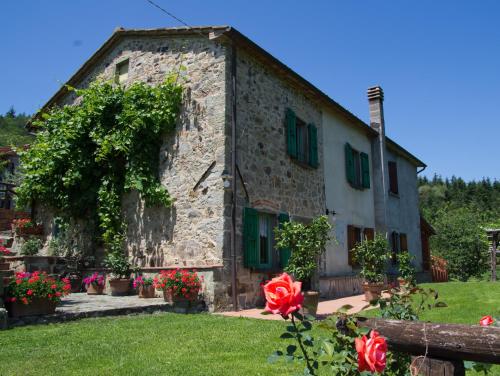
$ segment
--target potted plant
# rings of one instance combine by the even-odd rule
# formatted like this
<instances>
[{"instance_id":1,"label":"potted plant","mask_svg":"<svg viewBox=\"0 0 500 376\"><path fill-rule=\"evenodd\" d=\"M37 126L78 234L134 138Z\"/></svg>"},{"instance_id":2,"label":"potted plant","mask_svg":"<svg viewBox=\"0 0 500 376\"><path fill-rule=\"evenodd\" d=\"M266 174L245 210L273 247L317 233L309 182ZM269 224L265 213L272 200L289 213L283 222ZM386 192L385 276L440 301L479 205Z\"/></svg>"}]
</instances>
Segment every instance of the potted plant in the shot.
<instances>
[{"instance_id":1,"label":"potted plant","mask_svg":"<svg viewBox=\"0 0 500 376\"><path fill-rule=\"evenodd\" d=\"M86 277L83 281L86 287L88 296L89 295L102 295L104 290L105 283L105 279L103 275L96 272L95 272L91 275Z\"/></svg>"},{"instance_id":2,"label":"potted plant","mask_svg":"<svg viewBox=\"0 0 500 376\"><path fill-rule=\"evenodd\" d=\"M197 299L200 291L203 278L198 276L197 272L194 270L190 271L178 269L170 270L171 271L163 270L153 279L155 288L163 291L164 300L174 305L186 305L190 307L192 302Z\"/></svg>"},{"instance_id":3,"label":"potted plant","mask_svg":"<svg viewBox=\"0 0 500 376\"><path fill-rule=\"evenodd\" d=\"M44 272L36 272L32 273L22 272L18 272L15 276L10 279L6 292L6 298L7 308L11 317L17 317L46 314L54 313L57 305L60 301L62 297L70 293L71 288L68 280L63 278L59 280L49 276Z\"/></svg>"},{"instance_id":4,"label":"potted plant","mask_svg":"<svg viewBox=\"0 0 500 376\"><path fill-rule=\"evenodd\" d=\"M371 301L379 298L384 286L384 281L386 261L389 257L388 243L383 235L376 233L373 240L365 240L357 245L354 250L354 257L361 268L360 274L364 279L363 288L366 300Z\"/></svg>"},{"instance_id":5,"label":"potted plant","mask_svg":"<svg viewBox=\"0 0 500 376\"><path fill-rule=\"evenodd\" d=\"M153 284L153 278L149 277L148 277L139 276L134 279L133 286L136 289L138 289L138 292L139 298L154 298L155 296L155 288Z\"/></svg>"},{"instance_id":6,"label":"potted plant","mask_svg":"<svg viewBox=\"0 0 500 376\"><path fill-rule=\"evenodd\" d=\"M284 271L293 275L296 280L302 282L302 288L304 292L304 301L303 306L305 311L310 314L315 315L319 301L319 292L311 289L317 285L313 279L317 270L320 257L325 250L326 243L330 240L330 233L331 227L326 216L319 216L307 225L299 222L285 222L279 227L275 228L275 236L278 249L291 249L291 255Z\"/></svg>"},{"instance_id":7,"label":"potted plant","mask_svg":"<svg viewBox=\"0 0 500 376\"><path fill-rule=\"evenodd\" d=\"M22 245L21 248L21 254L25 256L32 256L37 255L40 249L42 248L43 244L41 240L37 238L33 237L29 237L31 238L26 239Z\"/></svg>"},{"instance_id":8,"label":"potted plant","mask_svg":"<svg viewBox=\"0 0 500 376\"><path fill-rule=\"evenodd\" d=\"M118 252L112 252L107 255L104 264L108 269L109 267L111 273L109 281L112 296L123 296L128 294L130 287L130 283L131 265L126 256Z\"/></svg>"},{"instance_id":9,"label":"potted plant","mask_svg":"<svg viewBox=\"0 0 500 376\"><path fill-rule=\"evenodd\" d=\"M398 281L400 286L404 285L409 286L415 285L416 279L416 272L415 268L412 263L414 257L407 250L397 254L398 267L399 269L399 274Z\"/></svg>"},{"instance_id":10,"label":"potted plant","mask_svg":"<svg viewBox=\"0 0 500 376\"><path fill-rule=\"evenodd\" d=\"M21 218L19 219L14 219L12 222L12 229L16 234L21 236L24 235L43 235L43 226L35 223L29 218Z\"/></svg>"}]
</instances>

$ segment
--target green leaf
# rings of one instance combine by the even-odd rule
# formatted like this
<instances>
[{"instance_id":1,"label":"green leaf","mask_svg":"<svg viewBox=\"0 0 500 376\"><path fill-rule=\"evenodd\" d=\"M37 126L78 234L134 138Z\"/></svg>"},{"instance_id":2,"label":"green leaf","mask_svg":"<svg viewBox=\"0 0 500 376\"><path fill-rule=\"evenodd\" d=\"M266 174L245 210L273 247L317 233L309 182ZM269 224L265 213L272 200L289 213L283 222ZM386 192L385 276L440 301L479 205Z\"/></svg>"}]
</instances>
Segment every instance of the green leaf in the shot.
<instances>
[{"instance_id":1,"label":"green leaf","mask_svg":"<svg viewBox=\"0 0 500 376\"><path fill-rule=\"evenodd\" d=\"M280 338L285 339L295 338L294 335L289 332L284 332L286 333L282 333L280 337Z\"/></svg>"}]
</instances>

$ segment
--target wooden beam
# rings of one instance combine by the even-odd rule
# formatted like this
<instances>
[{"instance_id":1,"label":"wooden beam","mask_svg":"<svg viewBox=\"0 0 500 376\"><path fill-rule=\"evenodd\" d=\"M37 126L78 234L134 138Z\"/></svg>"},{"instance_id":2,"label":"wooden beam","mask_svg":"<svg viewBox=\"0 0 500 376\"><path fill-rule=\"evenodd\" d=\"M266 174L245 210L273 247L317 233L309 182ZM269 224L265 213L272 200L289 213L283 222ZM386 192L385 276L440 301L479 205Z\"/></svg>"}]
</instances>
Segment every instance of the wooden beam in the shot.
<instances>
[{"instance_id":1,"label":"wooden beam","mask_svg":"<svg viewBox=\"0 0 500 376\"><path fill-rule=\"evenodd\" d=\"M429 323L417 321L407 321L359 318L358 325L374 329L387 339L388 344L391 349L417 356L424 356L448 360L467 360L488 363L500 364L500 328L494 327L471 326L458 324L451 324Z\"/></svg>"}]
</instances>

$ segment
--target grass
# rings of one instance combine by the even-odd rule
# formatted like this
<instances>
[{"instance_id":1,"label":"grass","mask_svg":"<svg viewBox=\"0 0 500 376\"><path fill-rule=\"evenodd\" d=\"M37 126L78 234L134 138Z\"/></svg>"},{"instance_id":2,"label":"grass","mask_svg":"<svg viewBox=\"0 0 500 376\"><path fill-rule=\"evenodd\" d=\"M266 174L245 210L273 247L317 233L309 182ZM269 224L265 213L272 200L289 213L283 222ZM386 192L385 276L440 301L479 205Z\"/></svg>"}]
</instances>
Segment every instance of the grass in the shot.
<instances>
[{"instance_id":1,"label":"grass","mask_svg":"<svg viewBox=\"0 0 500 376\"><path fill-rule=\"evenodd\" d=\"M279 338L286 325L282 322L237 318L229 318L210 314L188 315L167 313L155 315L92 319L69 323L15 328L1 333L0 367L2 376L13 375L190 375L277 375L298 373L296 366L282 363L269 365L266 358L274 351L283 345Z\"/></svg>"},{"instance_id":2,"label":"grass","mask_svg":"<svg viewBox=\"0 0 500 376\"><path fill-rule=\"evenodd\" d=\"M286 345L279 337L285 327L285 322L222 317L217 315L202 314L198 315L166 314L93 319L60 324L29 326L11 329L0 333L0 372L1 376L14 375L220 375L270 375L301 374L301 366L281 363L268 364L266 358L277 349L283 349ZM437 290L441 300L447 303L448 307L424 312L420 319L429 321L474 324L485 314L500 317L500 283L476 282L452 282L448 283L422 285ZM491 375L500 375L500 366L494 366ZM376 315L378 311L373 309L368 315Z\"/></svg>"},{"instance_id":3,"label":"grass","mask_svg":"<svg viewBox=\"0 0 500 376\"><path fill-rule=\"evenodd\" d=\"M439 295L439 300L446 303L447 307L431 309L423 312L420 316L420 320L434 322L478 325L480 318L486 315L490 315L500 319L500 282L450 282L446 283L432 283L422 284L421 287L435 289ZM367 311L363 316L375 317L380 315L379 309ZM496 365L492 367L490 375L500 375L500 365ZM468 371L467 376L479 375L483 375L472 371Z\"/></svg>"}]
</instances>

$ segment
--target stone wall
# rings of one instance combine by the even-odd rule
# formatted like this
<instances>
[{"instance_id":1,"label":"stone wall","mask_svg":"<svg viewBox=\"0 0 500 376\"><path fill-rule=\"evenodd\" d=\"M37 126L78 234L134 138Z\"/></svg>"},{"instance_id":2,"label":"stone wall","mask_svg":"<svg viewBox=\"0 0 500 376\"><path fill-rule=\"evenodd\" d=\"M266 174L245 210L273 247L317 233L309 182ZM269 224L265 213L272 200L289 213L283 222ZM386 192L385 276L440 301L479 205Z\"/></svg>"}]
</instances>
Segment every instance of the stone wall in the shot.
<instances>
[{"instance_id":1,"label":"stone wall","mask_svg":"<svg viewBox=\"0 0 500 376\"><path fill-rule=\"evenodd\" d=\"M135 81L143 81L152 85L159 84L171 73L182 72L180 80L184 87L184 96L180 117L175 134L165 136L159 155L160 163L159 175L162 183L176 201L172 208L146 207L136 192L131 192L123 198L123 212L127 227L127 248L134 264L143 267L188 267L217 268L222 267L224 193L220 176L225 167L226 87L226 46L201 36L176 36L172 37L124 37L100 60L77 87L85 87L96 78L109 80L114 78L116 64L128 59L129 67L127 85ZM60 104L79 103L72 92ZM207 283L212 283L213 277L206 276ZM179 70L180 65L186 69Z\"/></svg>"},{"instance_id":2,"label":"stone wall","mask_svg":"<svg viewBox=\"0 0 500 376\"><path fill-rule=\"evenodd\" d=\"M289 213L292 218L311 218L325 213L325 202L323 184L323 172L322 121L320 108L248 53L238 49L237 54L237 162L242 179L236 174L238 196L236 214L237 231L236 238L238 293L239 307L253 306L259 298L260 292L259 283L280 271L278 270L259 272L243 267L242 216L244 207L252 207L277 215L284 212ZM293 161L287 153L285 118L285 112L287 108L293 109L297 116L308 123L314 123L318 129L318 148L319 168L300 165ZM226 226L230 226L230 217L226 217Z\"/></svg>"}]
</instances>

